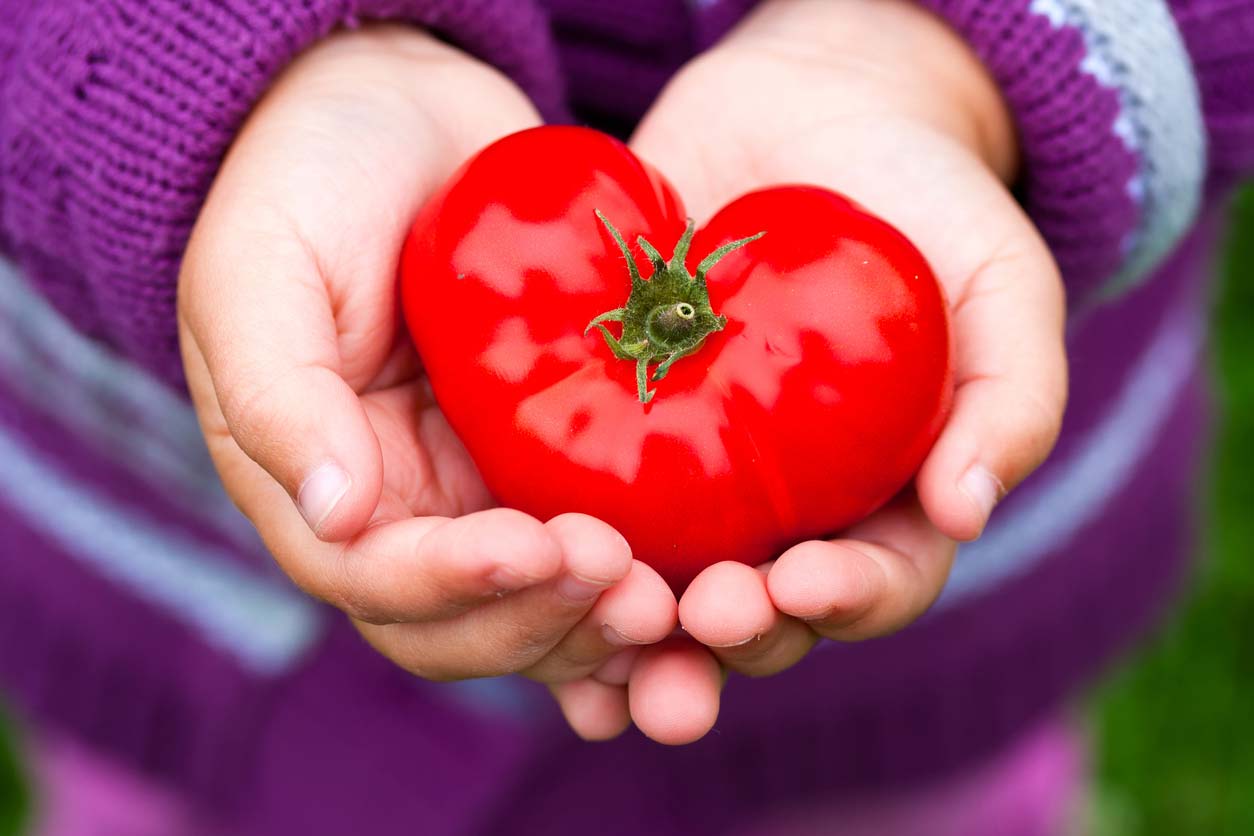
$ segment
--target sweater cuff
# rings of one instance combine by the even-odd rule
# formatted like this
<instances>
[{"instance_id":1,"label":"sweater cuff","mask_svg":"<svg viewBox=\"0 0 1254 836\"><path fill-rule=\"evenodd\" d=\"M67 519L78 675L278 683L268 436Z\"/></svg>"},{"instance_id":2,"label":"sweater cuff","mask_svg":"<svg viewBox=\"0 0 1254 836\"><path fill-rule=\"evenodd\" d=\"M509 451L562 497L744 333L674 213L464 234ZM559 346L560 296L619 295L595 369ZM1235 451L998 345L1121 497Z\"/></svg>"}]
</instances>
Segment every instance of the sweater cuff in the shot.
<instances>
[{"instance_id":1,"label":"sweater cuff","mask_svg":"<svg viewBox=\"0 0 1254 836\"><path fill-rule=\"evenodd\" d=\"M533 0L272 0L206 0L190 3L174 0L66 0L55 3L30 4L19 29L13 20L0 21L0 46L11 44L0 87L0 241L35 284L80 330L104 341L177 387L183 382L177 347L175 308L177 273L186 242L222 157L249 112L276 74L298 53L339 26L353 26L364 18L407 21L427 28L510 75L548 117L561 110L560 77L545 18Z\"/></svg>"},{"instance_id":2,"label":"sweater cuff","mask_svg":"<svg viewBox=\"0 0 1254 836\"><path fill-rule=\"evenodd\" d=\"M1202 99L1209 142L1211 167L1210 180L1212 191L1220 191L1254 174L1254 0L1170 0L1178 26L1191 54Z\"/></svg>"},{"instance_id":3,"label":"sweater cuff","mask_svg":"<svg viewBox=\"0 0 1254 836\"><path fill-rule=\"evenodd\" d=\"M3 90L3 82L12 76L14 57L20 46L22 34L25 30L25 23L35 5L25 0L0 0L0 90ZM0 142L0 207L3 207L4 197L10 166L6 158L4 145ZM0 137L7 137L6 120L7 108L3 106L5 100L0 98ZM0 253L7 251L5 227L0 223Z\"/></svg>"},{"instance_id":4,"label":"sweater cuff","mask_svg":"<svg viewBox=\"0 0 1254 836\"><path fill-rule=\"evenodd\" d=\"M999 84L1016 119L1024 161L1020 190L1025 207L1049 244L1066 280L1073 311L1117 294L1140 281L1170 253L1194 223L1200 207L1206 171L1206 140L1199 95L1189 54L1165 0L919 0L944 18L969 41Z\"/></svg>"}]
</instances>

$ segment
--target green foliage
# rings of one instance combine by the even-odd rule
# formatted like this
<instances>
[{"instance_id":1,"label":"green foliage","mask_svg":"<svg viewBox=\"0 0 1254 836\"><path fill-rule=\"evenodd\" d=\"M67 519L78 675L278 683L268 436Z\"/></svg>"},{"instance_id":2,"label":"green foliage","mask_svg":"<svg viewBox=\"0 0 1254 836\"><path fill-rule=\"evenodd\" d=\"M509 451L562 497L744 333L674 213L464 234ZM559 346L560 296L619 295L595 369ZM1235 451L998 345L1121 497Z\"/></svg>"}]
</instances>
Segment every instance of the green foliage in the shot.
<instances>
[{"instance_id":1,"label":"green foliage","mask_svg":"<svg viewBox=\"0 0 1254 836\"><path fill-rule=\"evenodd\" d=\"M1254 746L1250 745L1254 698L1254 470L1254 189L1247 189L1238 201L1225 278L1217 302L1214 331L1222 420L1213 466L1203 560L1187 607L1151 648L1109 681L1094 700L1098 777L1096 830L1100 836L1154 836L1254 834Z\"/></svg>"},{"instance_id":2,"label":"green foliage","mask_svg":"<svg viewBox=\"0 0 1254 836\"><path fill-rule=\"evenodd\" d=\"M19 833L27 811L28 793L4 715L0 713L0 836L15 836Z\"/></svg>"}]
</instances>

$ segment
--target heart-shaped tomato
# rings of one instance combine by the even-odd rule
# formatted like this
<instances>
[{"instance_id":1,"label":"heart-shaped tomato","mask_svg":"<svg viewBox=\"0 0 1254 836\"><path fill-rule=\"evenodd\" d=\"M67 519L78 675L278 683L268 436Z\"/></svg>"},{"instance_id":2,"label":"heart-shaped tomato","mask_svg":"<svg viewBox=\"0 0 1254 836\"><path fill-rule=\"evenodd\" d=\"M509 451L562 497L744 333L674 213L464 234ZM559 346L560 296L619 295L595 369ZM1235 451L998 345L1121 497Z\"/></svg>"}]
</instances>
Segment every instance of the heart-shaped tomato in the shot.
<instances>
[{"instance_id":1,"label":"heart-shaped tomato","mask_svg":"<svg viewBox=\"0 0 1254 836\"><path fill-rule=\"evenodd\" d=\"M439 403L499 502L545 519L572 510L604 519L625 535L636 554L680 590L707 565L726 560L760 564L801 539L833 534L873 512L911 481L946 419L952 395L951 351L946 300L924 258L899 231L838 194L815 187L785 186L750 193L728 205L687 242L685 212L671 185L615 139L581 128L543 127L508 136L479 153L422 209L405 247L401 275L405 314ZM635 244L629 262L615 235ZM667 266L677 244L688 252Z\"/></svg>"}]
</instances>

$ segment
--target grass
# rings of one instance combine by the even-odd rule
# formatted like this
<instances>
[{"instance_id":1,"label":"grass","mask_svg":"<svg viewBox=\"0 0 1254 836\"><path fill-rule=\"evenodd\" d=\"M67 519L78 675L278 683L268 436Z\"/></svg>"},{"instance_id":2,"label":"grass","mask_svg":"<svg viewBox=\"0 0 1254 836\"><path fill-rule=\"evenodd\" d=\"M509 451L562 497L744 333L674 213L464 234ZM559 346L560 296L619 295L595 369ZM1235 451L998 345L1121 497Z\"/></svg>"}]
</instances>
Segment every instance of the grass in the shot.
<instances>
[{"instance_id":1,"label":"grass","mask_svg":"<svg viewBox=\"0 0 1254 836\"><path fill-rule=\"evenodd\" d=\"M28 793L15 751L12 746L3 714L0 714L0 836L13 836L18 833L26 814L28 799Z\"/></svg>"},{"instance_id":2,"label":"grass","mask_svg":"<svg viewBox=\"0 0 1254 836\"><path fill-rule=\"evenodd\" d=\"M1254 700L1254 466L1254 189L1247 189L1238 199L1225 276L1214 317L1214 335L1223 411L1208 500L1204 556L1188 605L1145 652L1116 674L1099 690L1091 706L1097 732L1097 830L1100 836L1125 836L1254 834L1254 748L1248 745Z\"/></svg>"},{"instance_id":3,"label":"grass","mask_svg":"<svg viewBox=\"0 0 1254 836\"><path fill-rule=\"evenodd\" d=\"M1215 317L1215 346L1225 408L1209 496L1205 562L1195 579L1189 604L1149 647L1101 686L1090 704L1096 730L1096 770L1095 832L1099 836L1177 836L1181 834L1254 835L1254 747L1242 743L1250 737L1254 686L1254 489L1254 317L1254 189L1247 189L1238 201L1229 258ZM16 836L26 810L28 794L0 715L0 836Z\"/></svg>"}]
</instances>

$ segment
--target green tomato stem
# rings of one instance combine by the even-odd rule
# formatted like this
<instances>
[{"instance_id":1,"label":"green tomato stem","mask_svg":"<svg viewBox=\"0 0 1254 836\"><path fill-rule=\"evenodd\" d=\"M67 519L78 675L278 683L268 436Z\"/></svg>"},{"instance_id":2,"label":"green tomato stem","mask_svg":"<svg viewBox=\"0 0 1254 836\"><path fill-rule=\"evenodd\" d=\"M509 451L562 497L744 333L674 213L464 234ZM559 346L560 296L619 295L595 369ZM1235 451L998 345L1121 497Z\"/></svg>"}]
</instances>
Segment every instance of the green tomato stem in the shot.
<instances>
[{"instance_id":1,"label":"green tomato stem","mask_svg":"<svg viewBox=\"0 0 1254 836\"><path fill-rule=\"evenodd\" d=\"M726 327L727 318L714 313L710 305L706 278L709 271L727 254L761 237L765 232L731 242L717 249L702 260L695 277L689 273L684 263L695 231L695 224L690 218L669 262L664 262L658 250L641 236L637 241L653 266L653 273L647 280L641 277L634 259L623 237L607 218L598 209L596 213L626 258L631 281L630 295L624 306L599 315L590 322L584 334L597 327L616 358L635 362L639 401L647 405L655 395L648 387L648 366L655 362L661 362L651 379L660 382L674 362L697 351L709 335ZM604 322L622 322L622 334L618 339L605 327Z\"/></svg>"}]
</instances>

